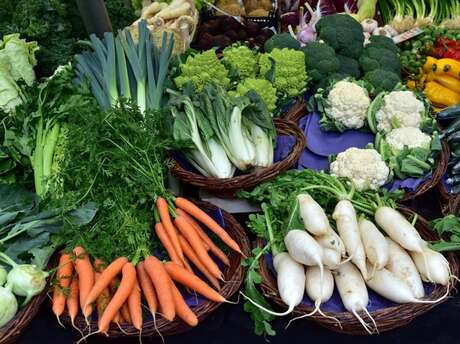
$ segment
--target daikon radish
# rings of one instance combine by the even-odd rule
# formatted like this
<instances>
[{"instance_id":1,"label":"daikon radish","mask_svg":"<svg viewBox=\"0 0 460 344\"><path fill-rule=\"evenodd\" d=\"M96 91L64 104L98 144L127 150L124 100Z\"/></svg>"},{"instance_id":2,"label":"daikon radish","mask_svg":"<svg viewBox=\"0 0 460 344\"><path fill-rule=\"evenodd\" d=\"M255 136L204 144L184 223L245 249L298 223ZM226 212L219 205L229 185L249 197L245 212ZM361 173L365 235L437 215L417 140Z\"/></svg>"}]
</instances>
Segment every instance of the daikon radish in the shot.
<instances>
[{"instance_id":1,"label":"daikon radish","mask_svg":"<svg viewBox=\"0 0 460 344\"><path fill-rule=\"evenodd\" d=\"M328 268L332 270L336 269L340 263L341 261L341 257L340 253L335 250L328 248L324 248L323 246L323 264Z\"/></svg>"},{"instance_id":2,"label":"daikon radish","mask_svg":"<svg viewBox=\"0 0 460 344\"><path fill-rule=\"evenodd\" d=\"M409 254L398 244L389 238L385 238L388 244L389 252L389 259L386 268L396 276L407 284L416 298L423 298L425 294L423 284L419 273L415 264Z\"/></svg>"},{"instance_id":3,"label":"daikon radish","mask_svg":"<svg viewBox=\"0 0 460 344\"><path fill-rule=\"evenodd\" d=\"M386 241L384 236L374 224L370 221L362 217L359 221L359 227L361 238L364 248L366 256L368 260L372 265L372 270L367 272L371 274L371 271L378 270L384 268L388 261L389 257L388 243Z\"/></svg>"},{"instance_id":4,"label":"daikon radish","mask_svg":"<svg viewBox=\"0 0 460 344\"><path fill-rule=\"evenodd\" d=\"M298 262L305 265L310 266L323 266L323 251L322 247L318 244L312 236L303 230L292 230L287 233L284 239L285 244L287 250L292 258Z\"/></svg>"},{"instance_id":5,"label":"daikon radish","mask_svg":"<svg viewBox=\"0 0 460 344\"><path fill-rule=\"evenodd\" d=\"M297 195L297 200L299 203L299 214L303 221L305 229L310 233L316 236L324 235L327 234L330 229L330 226L328 218L324 210L308 193L307 193Z\"/></svg>"},{"instance_id":6,"label":"daikon radish","mask_svg":"<svg viewBox=\"0 0 460 344\"><path fill-rule=\"evenodd\" d=\"M367 305L369 301L366 285L362 276L358 269L350 262L346 262L340 266L334 273L334 280L345 308L355 316L369 334L373 334L369 326L361 317L358 312L362 311L366 313L368 317L372 320L375 330L378 330L375 322L367 310Z\"/></svg>"},{"instance_id":7,"label":"daikon radish","mask_svg":"<svg viewBox=\"0 0 460 344\"><path fill-rule=\"evenodd\" d=\"M332 216L336 222L338 232L345 246L347 252L350 257L352 262L358 267L362 275L366 280L368 277L368 273L366 267L366 257L364 247L361 238L356 212L351 202L347 200L342 200L337 203Z\"/></svg>"},{"instance_id":8,"label":"daikon radish","mask_svg":"<svg viewBox=\"0 0 460 344\"><path fill-rule=\"evenodd\" d=\"M422 253L414 252L409 252L412 258L423 281L435 283L446 286L448 285L451 277L451 273L449 263L446 259L442 254L431 249L425 245Z\"/></svg>"},{"instance_id":9,"label":"daikon radish","mask_svg":"<svg viewBox=\"0 0 460 344\"><path fill-rule=\"evenodd\" d=\"M395 209L388 207L379 207L375 213L375 218L376 222L391 239L409 251L422 253L424 244L424 242L420 235L413 225L400 213Z\"/></svg>"},{"instance_id":10,"label":"daikon radish","mask_svg":"<svg viewBox=\"0 0 460 344\"><path fill-rule=\"evenodd\" d=\"M327 248L332 249L338 251L341 255L342 257L346 256L346 250L343 242L339 235L331 228L330 228L328 232L324 235L315 237L316 241L324 248Z\"/></svg>"}]
</instances>

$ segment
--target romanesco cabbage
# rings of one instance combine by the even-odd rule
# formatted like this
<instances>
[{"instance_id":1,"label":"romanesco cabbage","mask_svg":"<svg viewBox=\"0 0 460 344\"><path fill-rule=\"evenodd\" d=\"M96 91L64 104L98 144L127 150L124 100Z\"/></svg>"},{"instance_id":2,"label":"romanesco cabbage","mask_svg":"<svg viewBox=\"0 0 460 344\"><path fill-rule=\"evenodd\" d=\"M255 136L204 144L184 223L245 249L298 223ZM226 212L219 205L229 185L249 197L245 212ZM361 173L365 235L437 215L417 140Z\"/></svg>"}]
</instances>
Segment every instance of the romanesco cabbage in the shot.
<instances>
[{"instance_id":1,"label":"romanesco cabbage","mask_svg":"<svg viewBox=\"0 0 460 344\"><path fill-rule=\"evenodd\" d=\"M276 90L268 80L262 79L248 78L238 85L236 91L237 95L242 96L246 95L249 91L254 90L258 94L269 111L273 112L276 108L277 99Z\"/></svg>"},{"instance_id":2,"label":"romanesco cabbage","mask_svg":"<svg viewBox=\"0 0 460 344\"><path fill-rule=\"evenodd\" d=\"M205 85L209 83L213 83L222 87L226 87L230 84L230 80L228 76L228 71L222 63L219 60L214 50L208 50L188 57L185 63L180 65L180 75L174 79L176 86L181 89L189 82L191 82L197 91L202 91Z\"/></svg>"},{"instance_id":3,"label":"romanesco cabbage","mask_svg":"<svg viewBox=\"0 0 460 344\"><path fill-rule=\"evenodd\" d=\"M242 79L247 78L252 78L256 76L258 69L258 65L256 56L253 51L246 46L240 46L236 47L229 47L223 50L224 55L223 60L224 64L226 64L232 69L236 70L238 73L238 77Z\"/></svg>"},{"instance_id":4,"label":"romanesco cabbage","mask_svg":"<svg viewBox=\"0 0 460 344\"><path fill-rule=\"evenodd\" d=\"M276 87L277 91L289 97L295 97L301 95L305 90L307 83L307 75L305 63L305 57L302 51L298 51L286 48L281 49L275 48L269 53L262 54L259 59L260 73L261 76L269 79L273 78L273 85ZM273 76L270 75L272 70L274 66L274 71Z\"/></svg>"}]
</instances>

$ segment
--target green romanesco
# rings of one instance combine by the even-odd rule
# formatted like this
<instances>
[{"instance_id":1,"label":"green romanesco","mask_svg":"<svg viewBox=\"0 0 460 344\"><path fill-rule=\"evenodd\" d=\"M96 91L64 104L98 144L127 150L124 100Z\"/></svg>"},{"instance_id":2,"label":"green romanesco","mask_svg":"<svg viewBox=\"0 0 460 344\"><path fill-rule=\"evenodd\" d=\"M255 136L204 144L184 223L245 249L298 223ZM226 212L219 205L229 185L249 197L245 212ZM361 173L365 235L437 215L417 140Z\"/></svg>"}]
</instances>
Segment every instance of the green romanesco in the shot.
<instances>
[{"instance_id":1,"label":"green romanesco","mask_svg":"<svg viewBox=\"0 0 460 344\"><path fill-rule=\"evenodd\" d=\"M269 53L261 54L259 59L260 73L261 76L273 81L273 84L278 92L288 97L296 97L302 94L305 90L307 83L307 75L305 63L305 57L302 51L299 51L286 48L280 49L275 48Z\"/></svg>"},{"instance_id":2,"label":"green romanesco","mask_svg":"<svg viewBox=\"0 0 460 344\"><path fill-rule=\"evenodd\" d=\"M236 95L241 96L245 95L252 90L256 92L260 97L270 112L273 112L276 108L277 99L276 90L268 80L262 79L248 78L238 85L236 91Z\"/></svg>"},{"instance_id":3,"label":"green romanesco","mask_svg":"<svg viewBox=\"0 0 460 344\"><path fill-rule=\"evenodd\" d=\"M308 76L315 82L319 82L324 79L328 77L332 74L338 71L341 62L337 59L334 49L325 43L313 42L308 44L300 50L305 54L305 59Z\"/></svg>"},{"instance_id":4,"label":"green romanesco","mask_svg":"<svg viewBox=\"0 0 460 344\"><path fill-rule=\"evenodd\" d=\"M221 86L225 88L231 83L228 75L228 71L222 63L219 60L214 50L208 50L188 57L185 63L180 64L180 75L174 79L176 86L181 90L190 81L197 91L202 91L205 85L209 83L213 83Z\"/></svg>"},{"instance_id":5,"label":"green romanesco","mask_svg":"<svg viewBox=\"0 0 460 344\"><path fill-rule=\"evenodd\" d=\"M257 58L253 51L246 46L240 46L236 47L229 47L223 50L223 54L224 56L222 60L227 67L236 71L240 79L251 78L255 77L258 71L258 67Z\"/></svg>"}]
</instances>

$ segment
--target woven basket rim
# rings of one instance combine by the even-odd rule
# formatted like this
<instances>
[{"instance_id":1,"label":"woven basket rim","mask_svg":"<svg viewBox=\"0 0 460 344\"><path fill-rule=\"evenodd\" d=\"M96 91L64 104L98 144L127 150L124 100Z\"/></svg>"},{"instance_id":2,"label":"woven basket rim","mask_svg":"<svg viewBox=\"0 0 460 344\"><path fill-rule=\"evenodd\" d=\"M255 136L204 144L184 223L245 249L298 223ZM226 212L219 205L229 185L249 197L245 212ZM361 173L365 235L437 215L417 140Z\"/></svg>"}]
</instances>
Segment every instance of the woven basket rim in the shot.
<instances>
[{"instance_id":1,"label":"woven basket rim","mask_svg":"<svg viewBox=\"0 0 460 344\"><path fill-rule=\"evenodd\" d=\"M35 316L39 310L41 305L47 296L47 290L49 286L48 283L44 290L38 295L33 298L29 304L28 304L17 313L14 318L10 321L4 326L0 328L0 344L5 344L16 343L18 338L26 327Z\"/></svg>"},{"instance_id":2,"label":"woven basket rim","mask_svg":"<svg viewBox=\"0 0 460 344\"><path fill-rule=\"evenodd\" d=\"M457 194L449 199L447 210L448 210L448 214L453 214L457 216L459 214L460 210L460 194ZM447 215L446 213L445 215Z\"/></svg>"},{"instance_id":3,"label":"woven basket rim","mask_svg":"<svg viewBox=\"0 0 460 344\"><path fill-rule=\"evenodd\" d=\"M379 333L389 331L403 326L407 324L417 317L427 312L437 305L447 300L447 298L435 304L401 304L382 309L377 310L370 313L377 323ZM341 312L337 313L322 311L327 315L332 316L340 320L342 328L338 327L337 323L333 320L325 318L318 314L308 318L333 331L346 334L361 335L368 335L359 322L350 312ZM260 273L262 277L261 289L265 297L284 310L286 306L281 300L276 287L276 282L269 269L265 260L262 256L259 261L260 267ZM417 214L417 219L416 227L421 233L422 237L429 239L434 239L437 237L435 233L428 229L428 222L422 217ZM459 272L459 263L455 254L450 252L445 255L449 262L452 274L457 276ZM447 289L443 286L437 285L428 298L434 300L444 295ZM294 309L293 315L300 316L309 313L313 311L313 307L301 305ZM399 206L399 210L407 216L412 216L416 214L415 212L404 206ZM454 290L456 280L453 280L450 291ZM256 246L263 246L263 242L259 239Z\"/></svg>"},{"instance_id":4,"label":"woven basket rim","mask_svg":"<svg viewBox=\"0 0 460 344\"><path fill-rule=\"evenodd\" d=\"M230 299L239 289L244 279L245 273L245 269L241 264L242 256L231 250L229 256L231 266L225 268L224 275L225 282L222 287L219 293L227 299ZM150 319L144 322L141 335L144 337L151 336L159 336L157 331L160 331L162 336L168 336L185 332L193 328L177 318L171 322L158 315L156 320L156 324ZM236 219L230 214L222 209L220 209L225 223L225 228L229 234L239 245L245 256L250 256L250 243L245 231ZM139 331L129 324L121 324L122 331L112 323L107 335L111 338L139 337ZM207 300L195 307L191 307L192 311L197 315L200 323L222 304ZM80 312L75 321L75 326L85 334L89 333L87 323ZM199 201L194 201L195 204L206 210L216 210L220 208L207 202ZM70 319L66 311L61 318L62 322L67 325L71 325ZM90 321L90 329L97 329L97 320L93 317Z\"/></svg>"},{"instance_id":5,"label":"woven basket rim","mask_svg":"<svg viewBox=\"0 0 460 344\"><path fill-rule=\"evenodd\" d=\"M303 133L294 122L283 119L274 119L275 126L277 130L277 135L287 135L294 136L296 141L288 156L282 160L274 164L269 167L257 170L250 173L235 177L222 179L204 176L198 173L186 170L171 153L170 156L172 163L170 170L173 175L185 183L208 190L218 192L225 192L230 193L240 189L248 190L259 184L272 179L295 164L301 155L306 144L306 139Z\"/></svg>"}]
</instances>

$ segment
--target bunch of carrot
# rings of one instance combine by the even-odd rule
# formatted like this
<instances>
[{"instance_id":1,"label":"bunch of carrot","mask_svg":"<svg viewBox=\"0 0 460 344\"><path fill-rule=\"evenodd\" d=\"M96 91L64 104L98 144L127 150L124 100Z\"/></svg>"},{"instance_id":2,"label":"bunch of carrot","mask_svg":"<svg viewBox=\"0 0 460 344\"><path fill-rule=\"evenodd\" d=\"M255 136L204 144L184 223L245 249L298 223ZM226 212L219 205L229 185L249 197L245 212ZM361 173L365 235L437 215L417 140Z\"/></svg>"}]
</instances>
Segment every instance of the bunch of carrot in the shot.
<instances>
[{"instance_id":1,"label":"bunch of carrot","mask_svg":"<svg viewBox=\"0 0 460 344\"><path fill-rule=\"evenodd\" d=\"M154 256L149 256L135 265L125 257L119 257L107 265L96 258L92 263L89 256L82 247L75 247L72 253L63 253L60 258L53 295L53 311L59 320L66 307L73 326L77 314L81 311L87 320L92 314L95 305L98 317L98 332L107 333L111 322L116 324L129 323L142 332L143 320L141 301L143 296L154 319L157 312L170 322L177 316L190 326L196 326L199 320L186 303L176 284L180 284L214 302L226 302L225 298L218 293L220 289L219 281L223 279L222 271L211 257L210 252L228 266L229 260L222 250L217 247L201 227L199 223L203 224L232 249L241 253L239 246L217 222L190 201L179 197L174 199L175 207L163 198L159 197L156 202L156 212L158 221L155 226L156 235L169 255L170 261L162 262ZM205 276L214 289L196 275L191 264Z\"/></svg>"}]
</instances>

